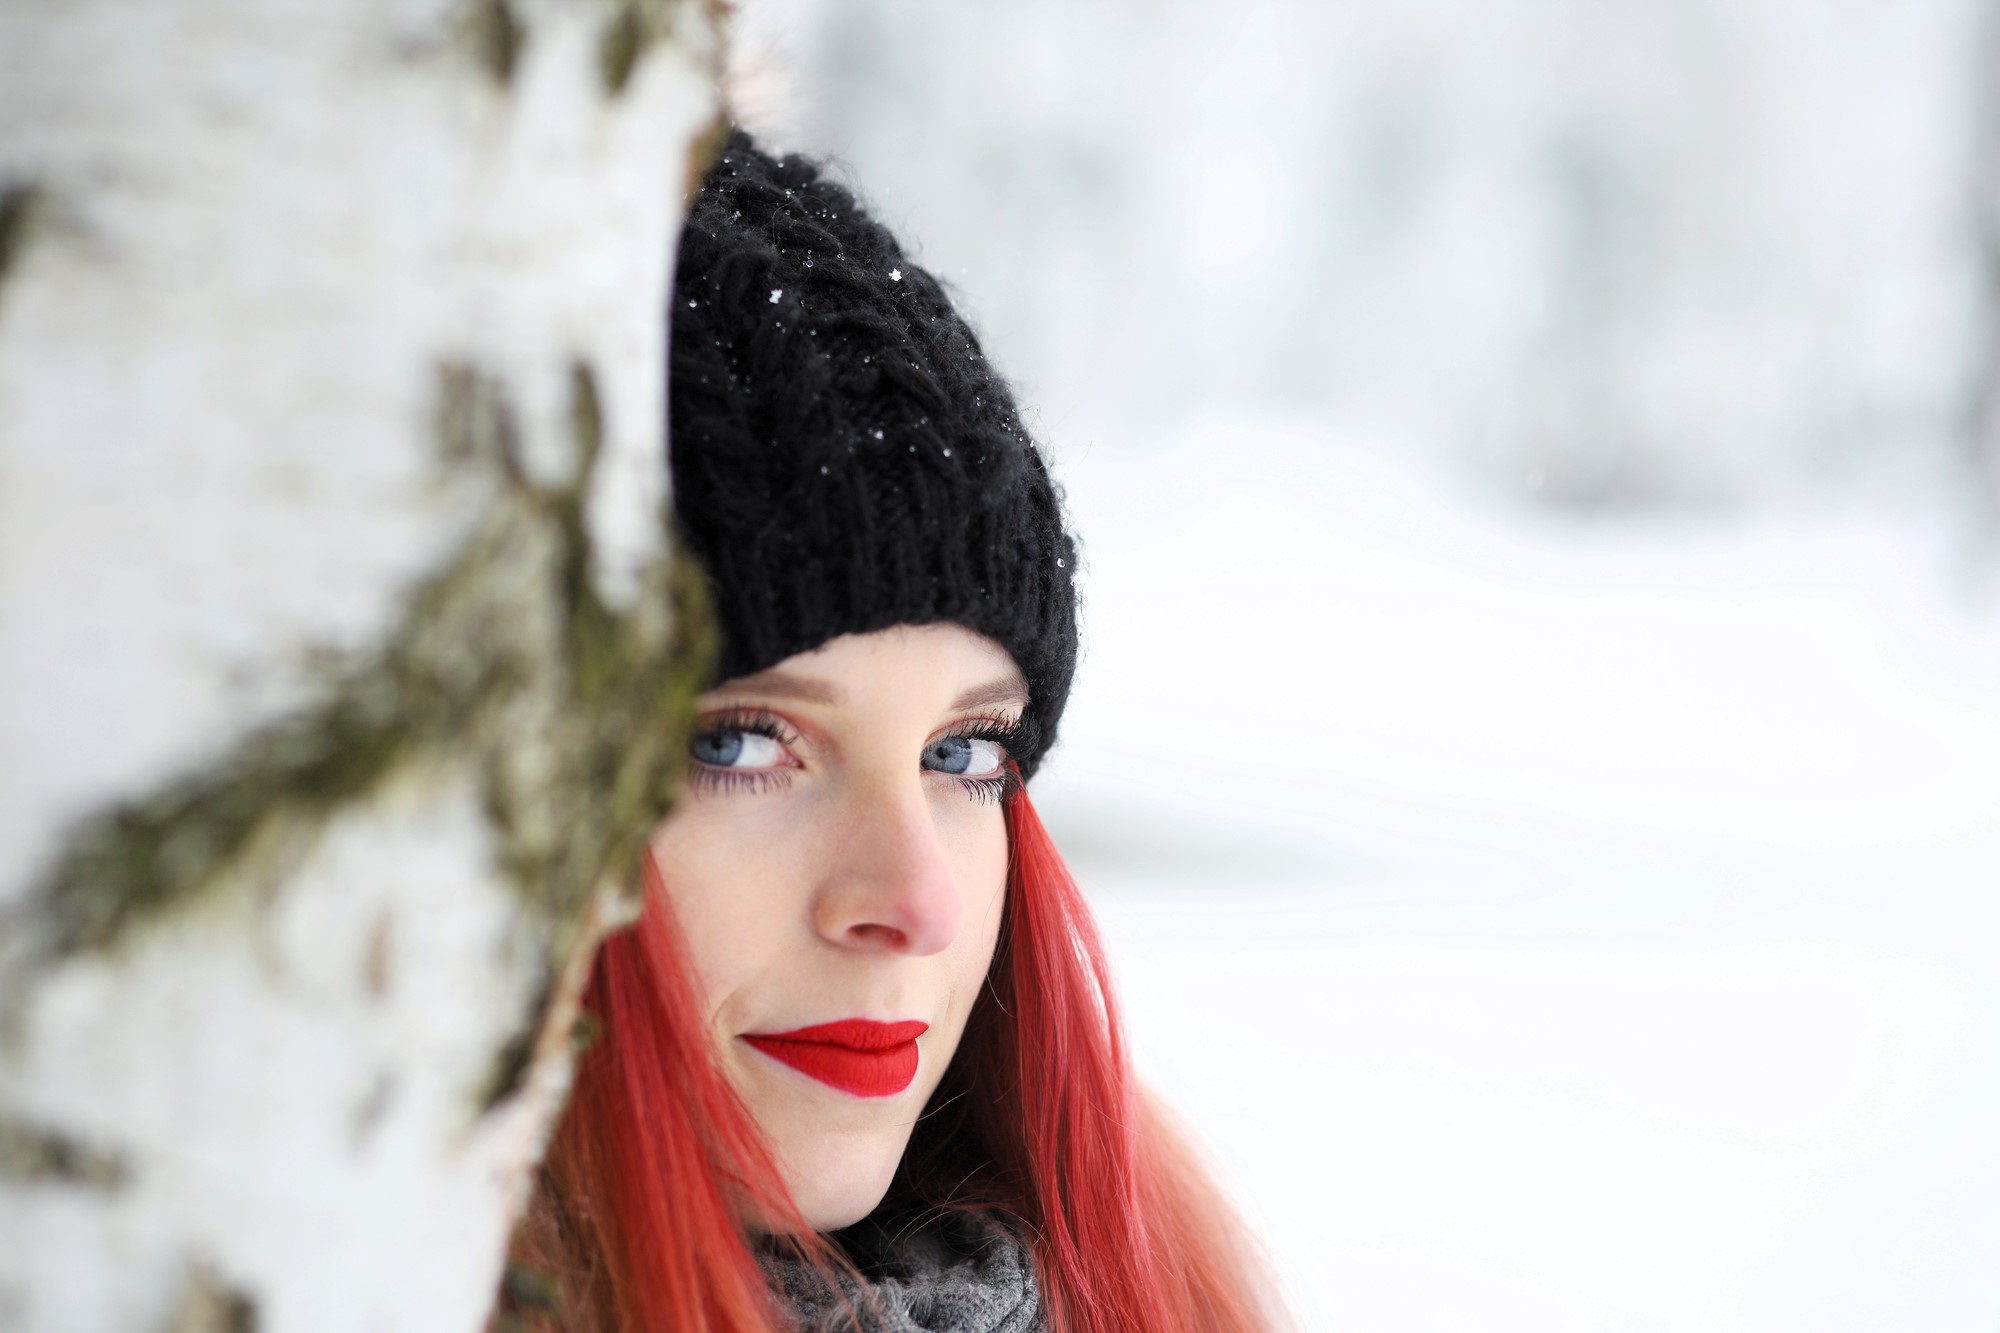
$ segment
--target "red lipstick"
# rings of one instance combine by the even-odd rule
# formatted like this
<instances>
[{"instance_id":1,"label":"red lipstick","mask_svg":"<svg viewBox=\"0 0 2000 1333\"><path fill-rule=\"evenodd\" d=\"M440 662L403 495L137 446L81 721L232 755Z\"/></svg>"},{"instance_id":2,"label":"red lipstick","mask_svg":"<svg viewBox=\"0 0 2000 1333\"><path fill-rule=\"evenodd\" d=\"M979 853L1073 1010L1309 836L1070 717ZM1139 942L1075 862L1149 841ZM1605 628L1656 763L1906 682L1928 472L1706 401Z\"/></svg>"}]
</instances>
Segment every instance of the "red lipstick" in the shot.
<instances>
[{"instance_id":1,"label":"red lipstick","mask_svg":"<svg viewBox=\"0 0 2000 1333\"><path fill-rule=\"evenodd\" d=\"M846 1019L781 1033L744 1035L742 1039L763 1053L838 1090L860 1097L887 1097L903 1092L913 1081L920 1061L916 1039L929 1029L922 1021L886 1023L862 1019Z\"/></svg>"}]
</instances>

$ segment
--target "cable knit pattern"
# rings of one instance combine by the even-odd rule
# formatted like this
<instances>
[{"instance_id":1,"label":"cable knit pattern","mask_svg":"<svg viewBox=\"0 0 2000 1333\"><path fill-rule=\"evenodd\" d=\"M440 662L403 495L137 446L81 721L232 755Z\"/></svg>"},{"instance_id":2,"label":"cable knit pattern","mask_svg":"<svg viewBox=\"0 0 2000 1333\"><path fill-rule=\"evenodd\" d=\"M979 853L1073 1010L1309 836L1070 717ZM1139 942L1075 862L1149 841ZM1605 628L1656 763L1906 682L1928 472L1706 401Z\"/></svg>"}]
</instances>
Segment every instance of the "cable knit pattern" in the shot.
<instances>
[{"instance_id":1,"label":"cable knit pattern","mask_svg":"<svg viewBox=\"0 0 2000 1333\"><path fill-rule=\"evenodd\" d=\"M1052 742L1077 658L1075 546L1064 526L1060 495L1018 417L1013 398L937 281L903 253L892 236L808 158L772 158L739 131L728 142L695 200L681 238L671 322L670 417L676 517L685 538L708 572L724 637L722 679L753 672L840 635L904 624L955 622L993 638L1010 652L1031 687L1029 752L1013 756L1030 775Z\"/></svg>"},{"instance_id":2,"label":"cable knit pattern","mask_svg":"<svg viewBox=\"0 0 2000 1333\"><path fill-rule=\"evenodd\" d=\"M830 1288L823 1274L801 1262L768 1254L763 1260L768 1277L802 1333L1044 1333L1048 1327L1029 1248L1014 1231L989 1213L949 1212L928 1214L920 1226L913 1218L897 1222L866 1221L837 1235L860 1271L865 1287L846 1280L840 1293Z\"/></svg>"}]
</instances>

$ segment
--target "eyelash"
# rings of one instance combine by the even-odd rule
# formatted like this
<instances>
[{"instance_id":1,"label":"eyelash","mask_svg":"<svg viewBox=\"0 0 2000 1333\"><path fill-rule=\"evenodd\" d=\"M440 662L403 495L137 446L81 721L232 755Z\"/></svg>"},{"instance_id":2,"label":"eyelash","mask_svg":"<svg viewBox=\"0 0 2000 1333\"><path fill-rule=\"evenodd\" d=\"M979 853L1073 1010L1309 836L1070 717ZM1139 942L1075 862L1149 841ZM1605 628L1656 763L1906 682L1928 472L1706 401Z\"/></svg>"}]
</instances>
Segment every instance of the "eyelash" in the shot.
<instances>
[{"instance_id":1,"label":"eyelash","mask_svg":"<svg viewBox=\"0 0 2000 1333\"><path fill-rule=\"evenodd\" d=\"M996 743L1009 757L998 774L971 779L948 774L971 798L982 803L998 803L1019 780L1019 771L1011 756L1026 748L1028 729L1024 722L996 715L966 717L927 743L952 737ZM689 756L687 783L696 790L726 792L765 792L788 784L792 768L733 770L708 765ZM695 735L736 732L766 737L789 749L799 738L797 732L771 711L752 709L723 712L703 720Z\"/></svg>"},{"instance_id":2,"label":"eyelash","mask_svg":"<svg viewBox=\"0 0 2000 1333\"><path fill-rule=\"evenodd\" d=\"M704 791L744 791L761 792L785 785L789 780L790 768L738 770L721 768L703 763L689 754L686 780L691 787ZM695 729L695 736L735 732L766 737L789 749L799 738L797 733L775 714L764 710L730 710L704 719Z\"/></svg>"},{"instance_id":3,"label":"eyelash","mask_svg":"<svg viewBox=\"0 0 2000 1333\"><path fill-rule=\"evenodd\" d=\"M974 799L983 803L998 803L1019 780L1019 773L1012 756L1026 750L1027 728L1024 722L999 715L983 715L963 719L936 738L940 740L950 737L989 741L999 746L1007 758L998 773L987 777L954 779Z\"/></svg>"}]
</instances>

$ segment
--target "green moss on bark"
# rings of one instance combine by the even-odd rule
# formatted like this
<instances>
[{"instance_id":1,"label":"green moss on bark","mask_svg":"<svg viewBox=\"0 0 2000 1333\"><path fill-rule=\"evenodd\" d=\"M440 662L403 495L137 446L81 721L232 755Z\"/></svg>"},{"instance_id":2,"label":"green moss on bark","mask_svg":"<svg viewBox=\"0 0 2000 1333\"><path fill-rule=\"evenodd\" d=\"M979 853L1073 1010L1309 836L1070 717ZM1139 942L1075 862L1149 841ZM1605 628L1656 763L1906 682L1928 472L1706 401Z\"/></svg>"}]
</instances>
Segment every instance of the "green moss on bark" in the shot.
<instances>
[{"instance_id":1,"label":"green moss on bark","mask_svg":"<svg viewBox=\"0 0 2000 1333\"><path fill-rule=\"evenodd\" d=\"M691 148L684 183L684 196L690 200L698 192L708 173L721 153L733 128L733 119L725 107L708 124L696 138Z\"/></svg>"},{"instance_id":2,"label":"green moss on bark","mask_svg":"<svg viewBox=\"0 0 2000 1333\"><path fill-rule=\"evenodd\" d=\"M502 89L510 86L526 36L525 30L515 13L510 0L471 0L464 11L463 28L465 39L480 66Z\"/></svg>"},{"instance_id":3,"label":"green moss on bark","mask_svg":"<svg viewBox=\"0 0 2000 1333\"><path fill-rule=\"evenodd\" d=\"M12 1116L0 1116L0 1181L70 1184L105 1190L121 1189L129 1180L129 1170L122 1157Z\"/></svg>"},{"instance_id":4,"label":"green moss on bark","mask_svg":"<svg viewBox=\"0 0 2000 1333\"><path fill-rule=\"evenodd\" d=\"M617 98L627 86L634 70L646 52L671 34L674 0L617 0L600 36L598 56L601 82L607 97Z\"/></svg>"},{"instance_id":5,"label":"green moss on bark","mask_svg":"<svg viewBox=\"0 0 2000 1333\"><path fill-rule=\"evenodd\" d=\"M398 623L379 651L335 674L320 705L254 733L202 769L95 818L73 833L31 902L43 960L109 947L144 925L287 863L337 815L362 806L398 775L458 770L479 775L502 874L550 929L550 957L566 957L585 909L607 879L636 888L639 850L672 801L693 698L705 682L715 650L699 576L684 559L659 561L631 611L613 610L595 594L584 505L598 456L603 416L592 370L580 362L570 372L579 467L571 485L554 489L529 485L513 458L515 414L501 381L460 363L437 370L436 450L452 467L481 469L492 478L489 510L460 550L408 597Z\"/></svg>"},{"instance_id":6,"label":"green moss on bark","mask_svg":"<svg viewBox=\"0 0 2000 1333\"><path fill-rule=\"evenodd\" d=\"M226 1282L204 1263L191 1268L179 1303L166 1325L164 1333L257 1333L261 1323L256 1303L250 1296Z\"/></svg>"},{"instance_id":7,"label":"green moss on bark","mask_svg":"<svg viewBox=\"0 0 2000 1333\"><path fill-rule=\"evenodd\" d=\"M38 192L33 186L18 182L0 183L0 295L4 295L4 288L13 271L29 230L31 218L36 209Z\"/></svg>"}]
</instances>

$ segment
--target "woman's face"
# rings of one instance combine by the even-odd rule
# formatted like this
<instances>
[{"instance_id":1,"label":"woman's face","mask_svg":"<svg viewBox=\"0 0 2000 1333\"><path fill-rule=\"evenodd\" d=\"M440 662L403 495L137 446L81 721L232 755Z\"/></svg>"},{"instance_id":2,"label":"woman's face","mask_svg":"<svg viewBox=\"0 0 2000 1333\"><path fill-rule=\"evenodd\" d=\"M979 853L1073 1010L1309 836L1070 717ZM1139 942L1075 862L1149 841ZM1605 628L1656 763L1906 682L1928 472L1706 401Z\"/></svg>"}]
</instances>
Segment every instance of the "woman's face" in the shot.
<instances>
[{"instance_id":1,"label":"woman's face","mask_svg":"<svg viewBox=\"0 0 2000 1333\"><path fill-rule=\"evenodd\" d=\"M860 1220L883 1198L918 1117L952 1057L994 954L1004 899L1009 847L1001 804L1007 737L1027 704L1027 687L1007 651L961 626L932 625L845 636L750 676L732 680L700 699L686 793L651 841L665 889L688 945L699 1000L722 1065L768 1138L795 1202L811 1227L825 1231Z\"/></svg>"}]
</instances>

